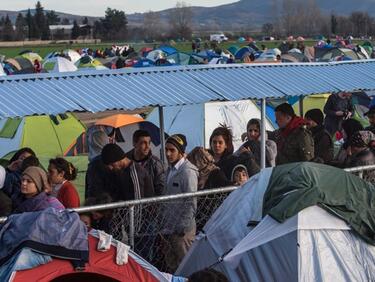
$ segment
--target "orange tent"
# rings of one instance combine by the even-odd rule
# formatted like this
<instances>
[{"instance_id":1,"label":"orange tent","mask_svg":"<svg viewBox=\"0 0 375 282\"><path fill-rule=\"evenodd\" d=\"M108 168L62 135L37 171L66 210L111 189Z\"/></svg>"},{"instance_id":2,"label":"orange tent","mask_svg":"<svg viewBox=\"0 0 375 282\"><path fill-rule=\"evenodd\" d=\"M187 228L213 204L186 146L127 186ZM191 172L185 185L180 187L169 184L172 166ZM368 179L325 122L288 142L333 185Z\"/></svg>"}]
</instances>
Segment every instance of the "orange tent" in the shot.
<instances>
[{"instance_id":1,"label":"orange tent","mask_svg":"<svg viewBox=\"0 0 375 282\"><path fill-rule=\"evenodd\" d=\"M70 261L61 259L54 258L51 262L28 270L16 271L12 281L17 282L35 281L44 282L51 281L55 282L80 281L103 282L118 281L147 282L168 281L158 270L138 256L130 251L127 264L123 265L117 265L115 261L116 259L116 247L112 246L107 252L102 252L95 250L99 240L90 234L89 239L89 261L86 265L84 270L76 271Z\"/></svg>"},{"instance_id":2,"label":"orange tent","mask_svg":"<svg viewBox=\"0 0 375 282\"><path fill-rule=\"evenodd\" d=\"M119 128L128 125L144 121L144 119L140 117L132 115L122 114L118 114L110 116L99 120L94 124L96 125L100 125L109 126L115 128Z\"/></svg>"}]
</instances>

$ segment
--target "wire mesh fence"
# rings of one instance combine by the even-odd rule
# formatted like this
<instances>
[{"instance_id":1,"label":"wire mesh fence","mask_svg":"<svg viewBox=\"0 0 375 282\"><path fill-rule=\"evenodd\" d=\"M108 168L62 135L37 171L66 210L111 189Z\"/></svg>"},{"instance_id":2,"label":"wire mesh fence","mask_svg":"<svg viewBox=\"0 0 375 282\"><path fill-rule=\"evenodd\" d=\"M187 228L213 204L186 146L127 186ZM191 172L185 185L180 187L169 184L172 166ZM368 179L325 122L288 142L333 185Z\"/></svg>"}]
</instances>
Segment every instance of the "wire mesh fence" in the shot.
<instances>
[{"instance_id":1,"label":"wire mesh fence","mask_svg":"<svg viewBox=\"0 0 375 282\"><path fill-rule=\"evenodd\" d=\"M169 242L172 235L182 236L187 233L194 232L193 236L200 231L211 217L214 212L222 203L230 192L224 192L194 197L159 201L155 203L147 203L124 208L119 208L114 211L110 226L110 233L117 239L132 246L136 253L137 253L157 267L162 271L174 271L179 259L176 257L176 266L172 266L168 259L174 246Z\"/></svg>"}]
</instances>

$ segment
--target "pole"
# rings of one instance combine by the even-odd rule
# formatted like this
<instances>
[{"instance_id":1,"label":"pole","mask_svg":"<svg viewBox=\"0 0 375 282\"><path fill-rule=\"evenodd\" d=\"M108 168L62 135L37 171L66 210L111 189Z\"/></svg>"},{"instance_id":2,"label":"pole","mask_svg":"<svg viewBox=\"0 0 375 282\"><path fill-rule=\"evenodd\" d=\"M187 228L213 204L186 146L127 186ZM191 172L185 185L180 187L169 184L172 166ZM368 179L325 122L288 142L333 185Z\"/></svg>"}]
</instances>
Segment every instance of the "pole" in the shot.
<instances>
[{"instance_id":1,"label":"pole","mask_svg":"<svg viewBox=\"0 0 375 282\"><path fill-rule=\"evenodd\" d=\"M300 96L299 99L299 111L300 117L304 117L303 101L303 96Z\"/></svg>"},{"instance_id":2,"label":"pole","mask_svg":"<svg viewBox=\"0 0 375 282\"><path fill-rule=\"evenodd\" d=\"M134 235L135 231L134 224L135 226L134 217L134 206L130 206L129 209L129 243L132 249L134 250Z\"/></svg>"},{"instance_id":3,"label":"pole","mask_svg":"<svg viewBox=\"0 0 375 282\"><path fill-rule=\"evenodd\" d=\"M265 168L266 166L266 141L266 127L265 129L266 121L266 100L267 99L263 98L261 100L261 169Z\"/></svg>"},{"instance_id":4,"label":"pole","mask_svg":"<svg viewBox=\"0 0 375 282\"><path fill-rule=\"evenodd\" d=\"M160 154L160 158L163 164L165 164L165 136L164 123L164 119L163 108L162 106L158 106L159 116L160 135L161 149Z\"/></svg>"}]
</instances>

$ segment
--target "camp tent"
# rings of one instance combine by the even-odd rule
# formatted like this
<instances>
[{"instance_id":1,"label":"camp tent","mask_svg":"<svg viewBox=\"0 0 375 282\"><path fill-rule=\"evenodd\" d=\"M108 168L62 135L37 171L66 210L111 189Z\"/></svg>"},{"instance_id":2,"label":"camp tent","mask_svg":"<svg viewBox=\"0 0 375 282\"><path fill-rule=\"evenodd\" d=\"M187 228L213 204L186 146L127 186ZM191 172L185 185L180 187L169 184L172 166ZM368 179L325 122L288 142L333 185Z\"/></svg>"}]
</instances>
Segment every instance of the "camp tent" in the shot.
<instances>
[{"instance_id":1,"label":"camp tent","mask_svg":"<svg viewBox=\"0 0 375 282\"><path fill-rule=\"evenodd\" d=\"M247 122L252 118L260 118L260 110L252 100L244 100L235 102L213 102L202 104L165 107L164 110L165 132L169 134L181 133L187 136L187 152L198 146L209 147L209 139L213 130L221 124L224 124L230 127L233 133L233 144L236 150L242 143L241 136L246 130ZM159 118L158 109L156 108L148 115L147 120L159 126ZM267 119L266 124L266 130L273 130L272 124ZM190 124L194 124L193 128Z\"/></svg>"},{"instance_id":2,"label":"camp tent","mask_svg":"<svg viewBox=\"0 0 375 282\"><path fill-rule=\"evenodd\" d=\"M6 74L4 70L3 66L0 62L0 76L5 76Z\"/></svg>"},{"instance_id":3,"label":"camp tent","mask_svg":"<svg viewBox=\"0 0 375 282\"><path fill-rule=\"evenodd\" d=\"M79 59L80 61L81 56L77 51L69 49L63 51L64 55L68 56L73 63L76 63Z\"/></svg>"},{"instance_id":4,"label":"camp tent","mask_svg":"<svg viewBox=\"0 0 375 282\"><path fill-rule=\"evenodd\" d=\"M206 224L178 268L176 274L187 276L196 271L210 266L225 273L231 281L331 281L334 276L340 281L373 281L375 266L375 247L366 242L363 238L372 238L372 232L365 234L361 228L368 224L369 230L374 230L370 203L374 198L373 190L374 186L351 174L339 169L319 164L303 163L297 163L264 169L240 188L231 193ZM276 204L276 208L272 208L264 215L265 207L269 207L270 194ZM266 214L276 218L288 215L288 219L278 224ZM314 202L314 190L325 195L318 202ZM300 208L296 214L290 212L298 204ZM326 197L332 198L329 205ZM316 207L318 203L325 211ZM351 224L343 222L344 217ZM296 205L291 205L292 198ZM335 183L334 188L330 183Z\"/></svg>"},{"instance_id":5,"label":"camp tent","mask_svg":"<svg viewBox=\"0 0 375 282\"><path fill-rule=\"evenodd\" d=\"M54 157L58 155L63 156L68 151L75 140L81 133L85 131L85 127L71 114L52 116L30 116L22 118L8 119L4 119L0 120L0 156L1 158L5 156L9 153L17 150L23 147L29 147L33 149L38 156Z\"/></svg>"},{"instance_id":6,"label":"camp tent","mask_svg":"<svg viewBox=\"0 0 375 282\"><path fill-rule=\"evenodd\" d=\"M47 60L43 63L43 68L49 71L50 72L68 72L77 71L78 69L71 61L65 58L58 56L54 57L53 57Z\"/></svg>"},{"instance_id":7,"label":"camp tent","mask_svg":"<svg viewBox=\"0 0 375 282\"><path fill-rule=\"evenodd\" d=\"M29 52L27 53L22 53L22 55L21 56L26 59L28 59L32 64L36 60L40 62L43 60L42 57L38 54L33 52Z\"/></svg>"},{"instance_id":8,"label":"camp tent","mask_svg":"<svg viewBox=\"0 0 375 282\"><path fill-rule=\"evenodd\" d=\"M88 236L89 242L89 261L86 265L84 270L76 271L69 260L54 258L49 262L30 269L12 272L12 282L22 282L30 281L30 276L35 281L45 282L50 281L57 282L62 281L66 282L77 281L101 281L105 282L122 281L148 281L153 282L159 281L166 282L170 281L168 278L153 266L129 249L127 264L121 265L116 264L116 257L118 241L113 239L109 251L97 251L98 239L99 236L97 230L92 230Z\"/></svg>"},{"instance_id":9,"label":"camp tent","mask_svg":"<svg viewBox=\"0 0 375 282\"><path fill-rule=\"evenodd\" d=\"M224 262L235 268L244 255L251 261L247 269L252 275L248 277L253 281L375 281L375 246L369 245L350 230L349 226L342 220L330 214L318 206L313 206L303 210L283 223L279 223L268 215L224 258Z\"/></svg>"}]
</instances>

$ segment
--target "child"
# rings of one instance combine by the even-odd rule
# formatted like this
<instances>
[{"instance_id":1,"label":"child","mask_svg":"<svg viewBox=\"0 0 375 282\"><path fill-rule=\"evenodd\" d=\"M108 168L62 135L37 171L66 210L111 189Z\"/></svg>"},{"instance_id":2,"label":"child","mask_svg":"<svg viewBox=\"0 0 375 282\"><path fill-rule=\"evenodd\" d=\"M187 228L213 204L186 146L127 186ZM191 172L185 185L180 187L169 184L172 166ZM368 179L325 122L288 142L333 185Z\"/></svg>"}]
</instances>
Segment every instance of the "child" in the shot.
<instances>
[{"instance_id":1,"label":"child","mask_svg":"<svg viewBox=\"0 0 375 282\"><path fill-rule=\"evenodd\" d=\"M241 186L248 181L249 177L248 174L247 169L244 165L240 164L238 165L237 165L233 168L232 175L231 179L234 185L239 186Z\"/></svg>"}]
</instances>

